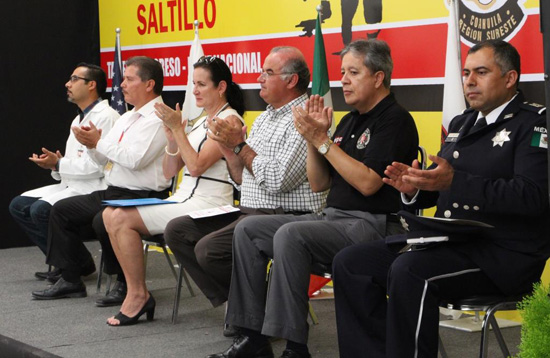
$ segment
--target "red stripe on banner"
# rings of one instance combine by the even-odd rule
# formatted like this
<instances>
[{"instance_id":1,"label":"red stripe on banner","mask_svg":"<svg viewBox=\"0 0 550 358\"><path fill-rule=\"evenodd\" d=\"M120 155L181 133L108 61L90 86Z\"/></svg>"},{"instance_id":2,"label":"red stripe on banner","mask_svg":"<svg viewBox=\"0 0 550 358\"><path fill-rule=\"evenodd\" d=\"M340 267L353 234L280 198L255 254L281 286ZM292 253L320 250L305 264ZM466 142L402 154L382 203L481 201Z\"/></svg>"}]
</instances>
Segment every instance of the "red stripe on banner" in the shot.
<instances>
[{"instance_id":1,"label":"red stripe on banner","mask_svg":"<svg viewBox=\"0 0 550 358\"><path fill-rule=\"evenodd\" d=\"M387 41L391 48L394 65L393 79L428 78L444 78L447 24L433 24L386 29L382 29L377 38ZM313 64L314 37L286 37L285 38L249 40L211 44L202 44L205 55L215 55L224 59L231 69L234 76L234 81L240 84L255 84L265 58L273 47L287 45L297 46L303 52L311 69ZM147 49L122 50L122 60L138 55L144 55L160 60L165 70L165 86L185 86L187 81L187 59L189 55L190 45L173 47L162 47ZM539 15L530 15L520 32L510 41L522 55L522 73L543 73L543 59L542 46L535 46L542 43L542 36L539 31ZM340 32L324 35L330 81L340 81L340 56L336 54L343 46ZM111 87L113 51L101 52L101 66L108 71L109 85ZM356 31L353 38L366 38L366 32ZM462 44L462 58L464 62L469 47Z\"/></svg>"}]
</instances>

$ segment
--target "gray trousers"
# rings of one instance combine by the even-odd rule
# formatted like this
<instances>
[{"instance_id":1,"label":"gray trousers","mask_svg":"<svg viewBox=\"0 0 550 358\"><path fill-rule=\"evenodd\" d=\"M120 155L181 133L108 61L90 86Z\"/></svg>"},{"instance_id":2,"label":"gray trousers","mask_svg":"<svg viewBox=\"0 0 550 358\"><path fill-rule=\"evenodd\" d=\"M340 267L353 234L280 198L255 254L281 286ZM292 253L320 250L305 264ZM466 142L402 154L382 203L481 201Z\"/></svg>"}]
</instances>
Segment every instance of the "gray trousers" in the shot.
<instances>
[{"instance_id":1,"label":"gray trousers","mask_svg":"<svg viewBox=\"0 0 550 358\"><path fill-rule=\"evenodd\" d=\"M322 214L253 216L244 218L235 228L233 247L233 269L226 320L228 324L258 331L265 335L279 337L307 345L309 327L307 322L309 281L312 263L317 262L330 265L337 252L350 245L380 239L389 234L402 232L401 225L394 223L386 224L386 215L377 215L356 211L345 211L327 207ZM270 258L274 258L269 293L266 289L266 268Z\"/></svg>"},{"instance_id":2,"label":"gray trousers","mask_svg":"<svg viewBox=\"0 0 550 358\"><path fill-rule=\"evenodd\" d=\"M187 215L171 220L165 229L164 236L166 242L178 260L215 308L227 301L232 269L232 241L234 229L238 222L247 216L284 213L283 209L255 209L240 207L241 211L207 218L193 219Z\"/></svg>"}]
</instances>

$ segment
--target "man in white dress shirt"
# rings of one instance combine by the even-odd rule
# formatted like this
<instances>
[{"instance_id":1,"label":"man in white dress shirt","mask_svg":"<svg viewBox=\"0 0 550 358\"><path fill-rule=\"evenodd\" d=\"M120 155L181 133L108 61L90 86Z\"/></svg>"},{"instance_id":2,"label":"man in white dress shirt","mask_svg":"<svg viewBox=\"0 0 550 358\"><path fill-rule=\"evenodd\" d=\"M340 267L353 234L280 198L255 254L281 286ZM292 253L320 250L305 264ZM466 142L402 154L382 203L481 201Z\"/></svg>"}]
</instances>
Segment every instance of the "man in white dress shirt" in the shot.
<instances>
[{"instance_id":1,"label":"man in white dress shirt","mask_svg":"<svg viewBox=\"0 0 550 358\"><path fill-rule=\"evenodd\" d=\"M91 159L84 146L77 141L71 130L66 145L64 157L59 150L51 151L43 147L40 154L33 154L29 159L40 167L51 171L52 176L58 183L28 191L14 198L10 204L9 211L13 217L34 244L46 255L50 211L53 204L62 199L78 195L88 194L94 191L105 189L106 185L104 181L103 167ZM71 126L90 126L90 122L102 131L102 136L106 135L119 117L118 113L110 107L107 100L102 100L102 96L105 92L107 83L105 73L101 67L85 63L79 63L66 83L68 101L77 105L78 113L72 122ZM35 277L42 279L46 279L59 273L57 269L50 272L36 272Z\"/></svg>"},{"instance_id":2,"label":"man in white dress shirt","mask_svg":"<svg viewBox=\"0 0 550 358\"><path fill-rule=\"evenodd\" d=\"M76 139L85 146L91 158L100 165L104 165L105 179L108 188L90 194L66 199L55 204L51 211L48 241L47 263L61 269L61 276L56 284L44 290L32 292L34 299L55 299L69 297L83 297L87 295L85 286L81 278L94 272L95 268L92 257L83 243L79 234L80 229L91 224L102 243L105 266L117 265L116 259L109 242L102 220L102 200L142 198L151 197L165 197L170 183L163 175L162 164L166 142L162 121L155 115L154 103L162 102L161 94L163 86L163 71L159 62L147 57L140 56L129 59L126 63L123 82L121 86L126 102L132 104L135 108L122 116L105 138L101 138L101 131L92 124L88 127L73 127Z\"/></svg>"}]
</instances>

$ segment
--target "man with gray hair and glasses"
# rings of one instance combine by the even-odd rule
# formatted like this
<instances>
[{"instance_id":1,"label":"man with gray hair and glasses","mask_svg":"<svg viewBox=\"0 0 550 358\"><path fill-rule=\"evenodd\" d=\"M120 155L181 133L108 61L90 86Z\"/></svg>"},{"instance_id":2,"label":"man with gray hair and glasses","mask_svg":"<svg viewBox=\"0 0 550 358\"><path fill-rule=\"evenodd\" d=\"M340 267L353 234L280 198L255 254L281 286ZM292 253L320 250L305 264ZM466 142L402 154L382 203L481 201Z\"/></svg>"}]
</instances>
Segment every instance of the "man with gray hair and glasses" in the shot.
<instances>
[{"instance_id":1,"label":"man with gray hair and glasses","mask_svg":"<svg viewBox=\"0 0 550 358\"><path fill-rule=\"evenodd\" d=\"M341 79L345 101L355 109L341 120L332 138L327 134L331 124L332 108L324 107L322 98L316 94L303 106L293 106L294 125L307 143L307 176L312 189L317 192L330 189L327 199L327 206L321 214L260 216L244 218L235 229L233 271L226 322L237 327L241 334L227 351L207 357L216 358L274 357L268 337L279 337L288 340L281 357L290 358L311 358L308 349L308 285L313 262L330 266L335 254L347 246L378 239L403 231L395 215L401 206L399 192L382 181L385 168L393 162L404 160L412 161L417 156L418 136L413 117L398 104L389 89L393 66L389 47L385 42L376 40L358 40L347 46L342 52ZM266 266L273 259L269 289L266 294Z\"/></svg>"}]
</instances>

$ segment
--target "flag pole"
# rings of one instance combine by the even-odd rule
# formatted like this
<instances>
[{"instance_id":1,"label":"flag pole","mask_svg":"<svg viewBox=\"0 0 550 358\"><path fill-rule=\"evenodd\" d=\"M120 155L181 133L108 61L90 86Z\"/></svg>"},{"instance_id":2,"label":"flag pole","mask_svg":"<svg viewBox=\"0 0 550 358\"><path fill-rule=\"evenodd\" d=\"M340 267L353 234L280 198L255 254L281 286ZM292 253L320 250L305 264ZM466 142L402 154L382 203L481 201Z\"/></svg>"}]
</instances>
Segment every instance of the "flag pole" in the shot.
<instances>
[{"instance_id":1,"label":"flag pole","mask_svg":"<svg viewBox=\"0 0 550 358\"><path fill-rule=\"evenodd\" d=\"M455 11L454 13L455 17L455 26L453 30L455 34L457 40L456 44L457 48L457 52L456 52L458 59L458 63L460 64L462 63L461 52L461 48L460 33L459 26L458 26L460 18L458 1L456 0L450 0L451 2L451 6L453 6Z\"/></svg>"},{"instance_id":2,"label":"flag pole","mask_svg":"<svg viewBox=\"0 0 550 358\"><path fill-rule=\"evenodd\" d=\"M186 132L189 132L192 128L196 119L200 118L199 117L195 118L190 118L188 117ZM194 29L194 36L197 37L198 37L199 33L198 28L199 30L199 22L196 18L193 23ZM193 71L193 67L189 66L188 71Z\"/></svg>"},{"instance_id":3,"label":"flag pole","mask_svg":"<svg viewBox=\"0 0 550 358\"><path fill-rule=\"evenodd\" d=\"M127 105L124 99L122 92L121 85L123 81L123 70L121 54L120 38L121 28L116 28L115 46L113 68L113 72L111 90L111 101L110 106L114 109L120 114L126 113L127 109Z\"/></svg>"},{"instance_id":4,"label":"flag pole","mask_svg":"<svg viewBox=\"0 0 550 358\"><path fill-rule=\"evenodd\" d=\"M121 29L117 27L115 30L116 34L116 42L115 46L117 50L117 52L116 56L118 56L119 62L119 69L121 72L122 74L122 65L121 54L120 41L120 37Z\"/></svg>"}]
</instances>

